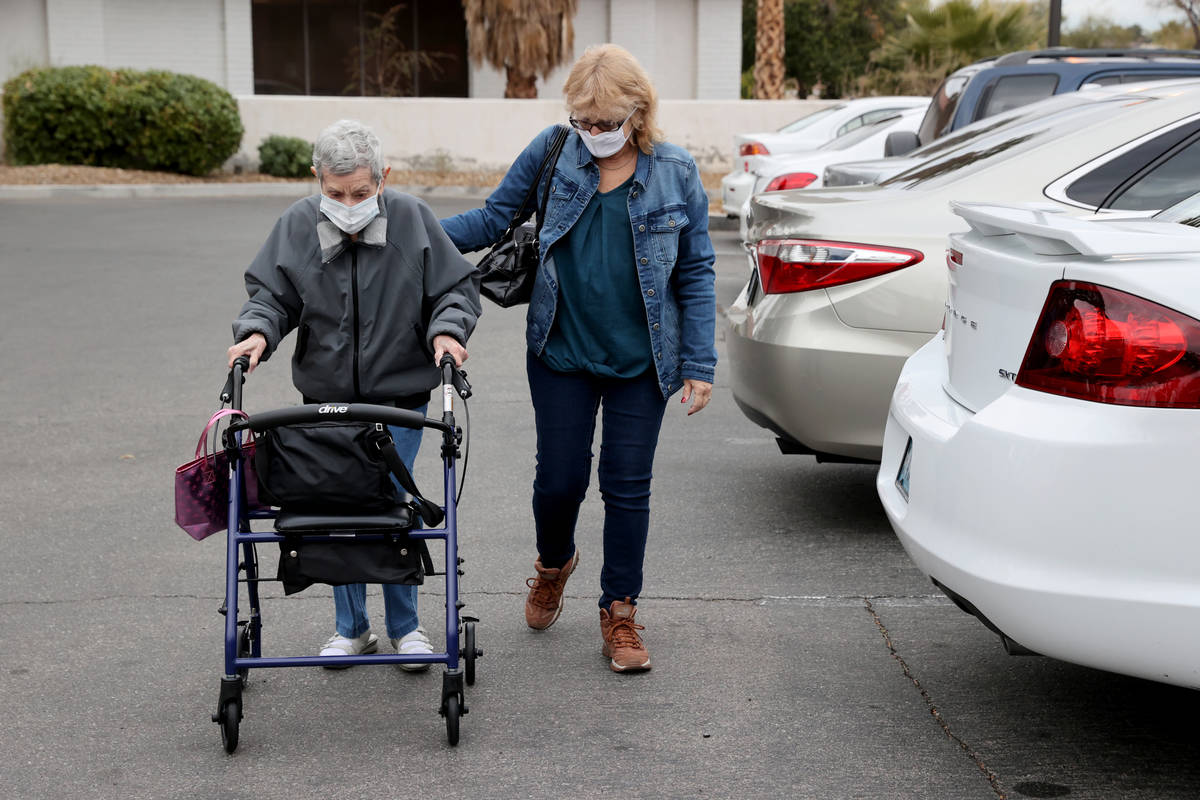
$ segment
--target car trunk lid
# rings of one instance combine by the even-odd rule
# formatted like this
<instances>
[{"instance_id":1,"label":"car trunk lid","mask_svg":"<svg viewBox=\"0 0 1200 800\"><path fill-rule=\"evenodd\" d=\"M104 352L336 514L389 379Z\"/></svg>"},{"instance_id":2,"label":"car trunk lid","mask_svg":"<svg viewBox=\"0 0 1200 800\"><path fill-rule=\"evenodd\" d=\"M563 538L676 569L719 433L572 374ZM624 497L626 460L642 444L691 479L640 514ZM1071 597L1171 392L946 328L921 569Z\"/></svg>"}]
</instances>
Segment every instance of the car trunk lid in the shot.
<instances>
[{"instance_id":1,"label":"car trunk lid","mask_svg":"<svg viewBox=\"0 0 1200 800\"><path fill-rule=\"evenodd\" d=\"M970 231L951 235L947 262L950 277L944 329L948 376L945 388L951 397L976 413L1012 387L1053 282L1063 277L1073 264L1104 262L1119 256L1187 251L1196 247L1195 236L1164 234L1164 223L1120 220L1098 221L1072 217L1057 210L1033 205L1009 206L954 202L951 209L969 224Z\"/></svg>"}]
</instances>

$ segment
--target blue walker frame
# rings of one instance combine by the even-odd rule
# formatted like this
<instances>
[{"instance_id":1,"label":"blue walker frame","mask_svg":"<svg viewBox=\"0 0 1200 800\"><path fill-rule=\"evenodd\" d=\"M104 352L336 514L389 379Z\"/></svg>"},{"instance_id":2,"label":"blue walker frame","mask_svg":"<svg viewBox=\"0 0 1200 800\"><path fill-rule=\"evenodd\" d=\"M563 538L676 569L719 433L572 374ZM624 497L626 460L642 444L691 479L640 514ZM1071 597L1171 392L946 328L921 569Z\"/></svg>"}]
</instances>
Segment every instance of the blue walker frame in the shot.
<instances>
[{"instance_id":1,"label":"blue walker frame","mask_svg":"<svg viewBox=\"0 0 1200 800\"><path fill-rule=\"evenodd\" d=\"M463 686L475 684L475 659L483 654L475 645L475 618L460 614L459 583L463 560L458 557L456 482L455 464L460 455L461 432L454 423L453 398L456 393L465 399L471 394L469 386L449 355L442 359L443 416L440 421L406 409L361 403L339 404L311 404L269 411L231 422L224 435L231 468L228 513L225 600L219 611L224 617L224 672L214 721L220 725L224 748L229 754L236 750L243 711L242 694L249 671L258 668L307 667L343 667L388 664L445 664L439 714L445 718L448 744L458 744L460 715L467 713ZM425 655L384 654L333 656L263 657L257 544L285 541L280 533L251 531L250 521L277 518L276 510L249 510L245 497L242 430L260 431L287 424L330 420L372 422L441 431L445 517L441 528L412 528L406 532L411 539L445 540L445 573L446 585L446 650ZM241 393L249 360L243 357L236 360L222 399L241 410ZM345 533L304 533L306 541L344 541ZM360 541L386 538L396 530L384 529L353 534ZM248 616L239 620L240 583L246 583ZM347 529L353 529L354 517L346 517Z\"/></svg>"}]
</instances>

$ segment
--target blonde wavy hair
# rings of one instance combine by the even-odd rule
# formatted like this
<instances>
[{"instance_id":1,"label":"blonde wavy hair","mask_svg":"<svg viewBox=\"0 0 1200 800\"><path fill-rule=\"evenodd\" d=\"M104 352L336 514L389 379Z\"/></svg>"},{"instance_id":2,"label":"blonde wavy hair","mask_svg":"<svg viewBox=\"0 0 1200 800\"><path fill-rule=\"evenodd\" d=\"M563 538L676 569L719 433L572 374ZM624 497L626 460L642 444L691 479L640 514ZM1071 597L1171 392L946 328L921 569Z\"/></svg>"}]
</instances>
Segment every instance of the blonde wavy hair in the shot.
<instances>
[{"instance_id":1,"label":"blonde wavy hair","mask_svg":"<svg viewBox=\"0 0 1200 800\"><path fill-rule=\"evenodd\" d=\"M655 143L664 141L665 137L657 125L657 94L645 70L628 50L615 44L589 46L572 67L563 88L569 112L573 115L585 111L599 111L605 114L621 112L621 118L633 111L631 140L643 153L651 154Z\"/></svg>"}]
</instances>

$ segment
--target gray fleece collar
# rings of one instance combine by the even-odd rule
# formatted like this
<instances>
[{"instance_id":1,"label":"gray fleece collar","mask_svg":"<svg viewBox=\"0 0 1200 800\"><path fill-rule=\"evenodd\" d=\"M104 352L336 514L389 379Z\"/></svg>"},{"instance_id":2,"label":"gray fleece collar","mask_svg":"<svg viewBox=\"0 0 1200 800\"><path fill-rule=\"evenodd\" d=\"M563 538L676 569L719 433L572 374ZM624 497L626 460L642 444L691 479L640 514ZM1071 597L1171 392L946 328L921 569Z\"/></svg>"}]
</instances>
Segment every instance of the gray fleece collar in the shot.
<instances>
[{"instance_id":1,"label":"gray fleece collar","mask_svg":"<svg viewBox=\"0 0 1200 800\"><path fill-rule=\"evenodd\" d=\"M317 222L317 230L321 252L322 263L328 263L342 253L347 245L351 240L349 236L327 219L323 218ZM358 243L374 247L383 247L386 243L387 217L381 214L373 219L358 235Z\"/></svg>"}]
</instances>

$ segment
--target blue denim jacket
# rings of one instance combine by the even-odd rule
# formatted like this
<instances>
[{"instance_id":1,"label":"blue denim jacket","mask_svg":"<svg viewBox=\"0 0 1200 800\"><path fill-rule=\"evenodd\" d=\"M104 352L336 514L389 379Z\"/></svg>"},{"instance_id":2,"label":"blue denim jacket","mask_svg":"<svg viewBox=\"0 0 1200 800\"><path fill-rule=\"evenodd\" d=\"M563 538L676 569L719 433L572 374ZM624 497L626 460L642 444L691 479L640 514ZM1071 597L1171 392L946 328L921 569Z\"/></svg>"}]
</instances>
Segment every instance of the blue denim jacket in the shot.
<instances>
[{"instance_id":1,"label":"blue denim jacket","mask_svg":"<svg viewBox=\"0 0 1200 800\"><path fill-rule=\"evenodd\" d=\"M639 152L628 204L634 240L634 252L659 383L666 398L681 387L684 378L713 382L717 355L715 345L715 255L708 233L707 197L692 157L683 148L660 142L650 156ZM541 234L541 264L527 314L527 345L531 352L540 356L554 321L559 282L554 263L554 245L568 233L599 186L599 170L579 137L573 134L567 138L550 183L546 215ZM444 229L462 253L492 246L504 232L531 184L558 127L553 125L539 134L521 153L483 207L441 220ZM521 212L523 220L535 212L537 197Z\"/></svg>"}]
</instances>

